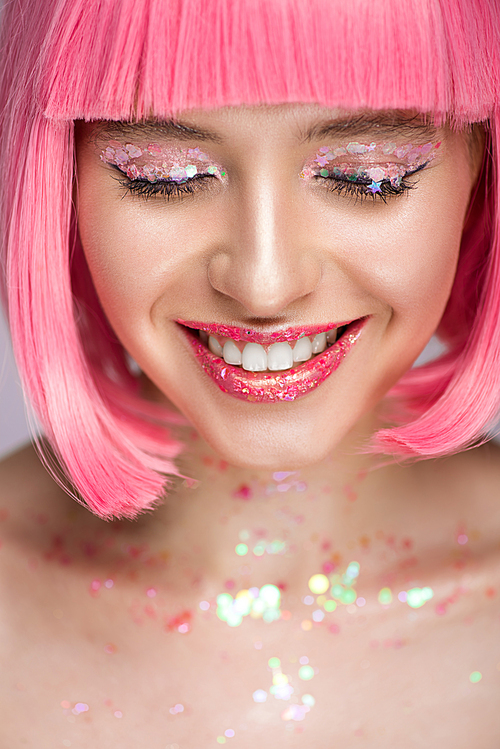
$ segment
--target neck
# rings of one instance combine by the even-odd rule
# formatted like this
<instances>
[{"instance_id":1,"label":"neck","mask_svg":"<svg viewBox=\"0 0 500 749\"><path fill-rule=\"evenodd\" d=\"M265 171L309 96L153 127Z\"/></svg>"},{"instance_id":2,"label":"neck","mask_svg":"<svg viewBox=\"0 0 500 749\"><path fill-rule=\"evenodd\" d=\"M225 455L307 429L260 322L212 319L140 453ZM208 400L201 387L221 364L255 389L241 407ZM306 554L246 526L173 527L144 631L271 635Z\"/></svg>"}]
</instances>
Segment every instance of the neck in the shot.
<instances>
[{"instance_id":1,"label":"neck","mask_svg":"<svg viewBox=\"0 0 500 749\"><path fill-rule=\"evenodd\" d=\"M180 482L153 518L149 530L155 537L155 544L167 549L178 570L184 570L201 593L210 598L226 589L234 594L241 589L272 584L303 591L311 575L346 565L356 557L354 542L377 531L381 524L381 513L391 513L384 490L392 468L374 469L374 458L359 453L359 434L353 434L336 453L318 464L295 470L260 471L230 466L222 460L196 435L185 440L191 447L184 457L181 471L194 478L194 482ZM379 495L385 500L374 502L369 499Z\"/></svg>"}]
</instances>

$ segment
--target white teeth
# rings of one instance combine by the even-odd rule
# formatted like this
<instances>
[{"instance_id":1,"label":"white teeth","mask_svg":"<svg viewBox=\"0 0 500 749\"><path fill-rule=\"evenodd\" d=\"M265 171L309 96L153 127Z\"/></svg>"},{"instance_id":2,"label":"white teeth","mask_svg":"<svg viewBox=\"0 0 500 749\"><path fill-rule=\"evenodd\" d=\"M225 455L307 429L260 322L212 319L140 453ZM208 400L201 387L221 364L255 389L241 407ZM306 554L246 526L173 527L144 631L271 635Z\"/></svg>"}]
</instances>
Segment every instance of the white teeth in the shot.
<instances>
[{"instance_id":1,"label":"white teeth","mask_svg":"<svg viewBox=\"0 0 500 749\"><path fill-rule=\"evenodd\" d=\"M312 353L317 354L323 352L326 348L326 333L320 333L314 337L312 344Z\"/></svg>"},{"instance_id":2,"label":"white teeth","mask_svg":"<svg viewBox=\"0 0 500 749\"><path fill-rule=\"evenodd\" d=\"M268 366L266 350L260 344L254 343L247 343L243 349L242 360L242 366L245 370L254 372L261 371L265 371Z\"/></svg>"},{"instance_id":3,"label":"white teeth","mask_svg":"<svg viewBox=\"0 0 500 749\"><path fill-rule=\"evenodd\" d=\"M293 353L290 345L285 342L278 342L270 346L267 355L267 366L270 371L276 371L290 369L293 365Z\"/></svg>"},{"instance_id":4,"label":"white teeth","mask_svg":"<svg viewBox=\"0 0 500 749\"><path fill-rule=\"evenodd\" d=\"M306 361L310 359L312 355L312 345L310 340L307 336L298 340L295 345L293 351L293 358L294 362L302 362Z\"/></svg>"},{"instance_id":5,"label":"white teeth","mask_svg":"<svg viewBox=\"0 0 500 749\"><path fill-rule=\"evenodd\" d=\"M241 353L236 345L233 340L229 340L224 344L223 351L223 357L225 362L229 364L236 365L242 365L242 357Z\"/></svg>"},{"instance_id":6,"label":"white teeth","mask_svg":"<svg viewBox=\"0 0 500 749\"><path fill-rule=\"evenodd\" d=\"M327 342L331 344L336 342L337 336L337 330L336 328L331 330L326 333L326 338Z\"/></svg>"},{"instance_id":7,"label":"white teeth","mask_svg":"<svg viewBox=\"0 0 500 749\"><path fill-rule=\"evenodd\" d=\"M208 346L211 352L218 356L222 358L223 354L223 348L215 337L209 335L208 342Z\"/></svg>"},{"instance_id":8,"label":"white teeth","mask_svg":"<svg viewBox=\"0 0 500 749\"><path fill-rule=\"evenodd\" d=\"M205 343L213 354L224 359L227 364L242 366L245 370L253 372L289 370L296 363L308 361L312 356L323 352L328 345L336 342L338 330L334 329L315 335L312 341L309 337L305 336L290 344L286 342L280 342L270 345L267 352L262 345L252 342L247 343L241 351L232 339L227 339L222 347L215 336L208 336L204 331L200 331L200 340Z\"/></svg>"}]
</instances>

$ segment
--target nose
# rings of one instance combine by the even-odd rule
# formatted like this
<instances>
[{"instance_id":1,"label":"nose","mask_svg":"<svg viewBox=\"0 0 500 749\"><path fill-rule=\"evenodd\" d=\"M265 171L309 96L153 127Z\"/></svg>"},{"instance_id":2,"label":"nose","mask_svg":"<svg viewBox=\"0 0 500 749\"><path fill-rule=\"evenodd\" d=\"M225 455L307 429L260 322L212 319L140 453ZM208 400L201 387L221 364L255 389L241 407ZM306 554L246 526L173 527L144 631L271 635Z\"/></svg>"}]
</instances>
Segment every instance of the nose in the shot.
<instances>
[{"instance_id":1,"label":"nose","mask_svg":"<svg viewBox=\"0 0 500 749\"><path fill-rule=\"evenodd\" d=\"M313 292L321 279L321 262L316 253L307 247L305 228L296 204L273 180L262 178L242 189L229 212L226 244L213 255L208 267L209 281L214 289L240 303L250 316L264 318L275 317L299 300Z\"/></svg>"}]
</instances>

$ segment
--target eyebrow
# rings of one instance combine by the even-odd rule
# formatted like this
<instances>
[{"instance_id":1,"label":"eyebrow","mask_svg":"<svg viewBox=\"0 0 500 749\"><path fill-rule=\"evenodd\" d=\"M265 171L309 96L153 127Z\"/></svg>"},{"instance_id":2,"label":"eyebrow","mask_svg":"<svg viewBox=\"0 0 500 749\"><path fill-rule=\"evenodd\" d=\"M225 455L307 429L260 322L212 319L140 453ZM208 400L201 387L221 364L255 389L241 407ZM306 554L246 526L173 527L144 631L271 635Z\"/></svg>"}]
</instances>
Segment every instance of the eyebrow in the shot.
<instances>
[{"instance_id":1,"label":"eyebrow","mask_svg":"<svg viewBox=\"0 0 500 749\"><path fill-rule=\"evenodd\" d=\"M324 139L330 136L351 138L369 135L382 137L409 136L416 140L433 138L437 132L437 127L425 119L421 113L413 114L406 111L391 110L389 111L373 111L349 114L340 118L323 120L314 124L305 131L299 131L298 138L303 143ZM97 138L101 136L133 139L139 136L153 140L157 138L185 142L196 140L221 144L225 139L216 132L203 128L194 127L173 119L168 120L120 121L103 121L98 125Z\"/></svg>"},{"instance_id":2,"label":"eyebrow","mask_svg":"<svg viewBox=\"0 0 500 749\"><path fill-rule=\"evenodd\" d=\"M368 112L345 117L338 119L322 121L314 125L302 135L303 143L318 139L323 139L331 135L336 136L359 137L365 135L392 136L396 135L403 136L410 136L415 139L435 137L437 131L437 127L420 114L396 111Z\"/></svg>"},{"instance_id":3,"label":"eyebrow","mask_svg":"<svg viewBox=\"0 0 500 749\"><path fill-rule=\"evenodd\" d=\"M173 120L151 120L135 122L131 121L105 121L101 122L96 136L103 135L107 137L113 136L131 139L139 135L148 138L154 139L158 137L183 142L196 140L220 143L223 139L217 133L201 128L195 128Z\"/></svg>"}]
</instances>

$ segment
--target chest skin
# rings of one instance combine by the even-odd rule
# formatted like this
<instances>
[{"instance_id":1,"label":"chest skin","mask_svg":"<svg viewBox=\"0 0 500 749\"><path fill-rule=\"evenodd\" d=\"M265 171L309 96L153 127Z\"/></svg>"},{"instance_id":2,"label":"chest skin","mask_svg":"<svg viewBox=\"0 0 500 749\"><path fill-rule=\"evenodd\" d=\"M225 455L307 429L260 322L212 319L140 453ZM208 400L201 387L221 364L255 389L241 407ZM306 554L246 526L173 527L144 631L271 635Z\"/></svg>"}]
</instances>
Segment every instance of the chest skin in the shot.
<instances>
[{"instance_id":1,"label":"chest skin","mask_svg":"<svg viewBox=\"0 0 500 749\"><path fill-rule=\"evenodd\" d=\"M314 595L308 603L303 584L281 584L281 619L269 622L246 615L239 626L230 627L216 615L216 597L227 587L210 585L191 559L169 558L168 551L148 549L131 535L86 518L86 512L77 508L69 534L68 516L47 511L67 498L46 497L37 506L31 502L1 513L1 618L0 743L1 749L71 747L82 749L199 749L224 743L239 749L282 747L404 749L497 749L500 741L500 631L498 543L493 535L463 550L416 556L400 537L373 539L371 547L341 548L342 559L359 558L362 572L354 586L359 604L338 604L335 611L327 612ZM398 599L398 592L426 584L434 596L417 609ZM376 553L388 557L387 578L369 576L370 562ZM391 588L392 602L380 603L381 587ZM266 702L255 701L254 693L266 693ZM272 694L273 682L286 688ZM202 600L211 604L206 611L199 607ZM243 576L231 593L243 587Z\"/></svg>"}]
</instances>

